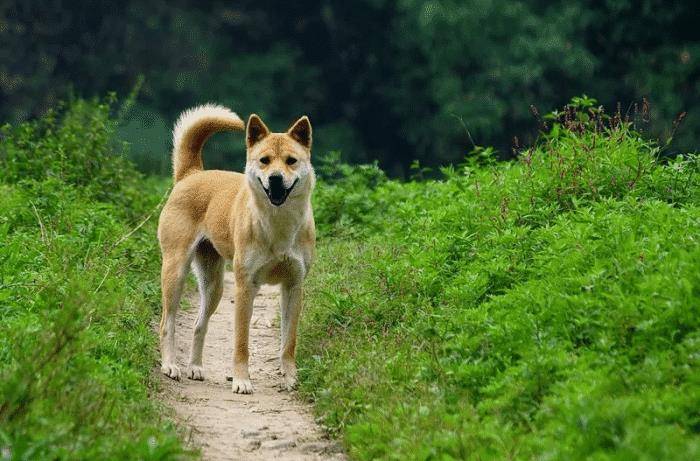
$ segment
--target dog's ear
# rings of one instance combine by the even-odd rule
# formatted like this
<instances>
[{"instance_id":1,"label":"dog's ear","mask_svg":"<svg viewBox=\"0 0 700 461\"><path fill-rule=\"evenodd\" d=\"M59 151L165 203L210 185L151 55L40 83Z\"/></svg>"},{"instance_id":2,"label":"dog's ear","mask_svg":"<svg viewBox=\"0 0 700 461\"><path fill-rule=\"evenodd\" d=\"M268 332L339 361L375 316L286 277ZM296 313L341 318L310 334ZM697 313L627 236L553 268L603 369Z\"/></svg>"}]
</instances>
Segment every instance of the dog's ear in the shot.
<instances>
[{"instance_id":1,"label":"dog's ear","mask_svg":"<svg viewBox=\"0 0 700 461\"><path fill-rule=\"evenodd\" d=\"M266 137L270 132L267 127L259 116L255 114L251 114L248 120L246 130L246 145L249 149Z\"/></svg>"},{"instance_id":2,"label":"dog's ear","mask_svg":"<svg viewBox=\"0 0 700 461\"><path fill-rule=\"evenodd\" d=\"M291 126L287 132L288 135L307 149L311 149L312 139L312 129L309 118L305 115L299 119Z\"/></svg>"}]
</instances>

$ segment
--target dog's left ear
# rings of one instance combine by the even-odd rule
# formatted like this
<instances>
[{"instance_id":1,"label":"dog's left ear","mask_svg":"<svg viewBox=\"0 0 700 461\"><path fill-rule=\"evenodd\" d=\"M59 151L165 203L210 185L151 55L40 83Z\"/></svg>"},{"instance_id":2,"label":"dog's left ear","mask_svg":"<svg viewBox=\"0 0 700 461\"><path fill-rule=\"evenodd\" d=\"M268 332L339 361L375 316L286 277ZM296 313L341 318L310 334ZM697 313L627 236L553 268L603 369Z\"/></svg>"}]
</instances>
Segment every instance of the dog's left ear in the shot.
<instances>
[{"instance_id":1,"label":"dog's left ear","mask_svg":"<svg viewBox=\"0 0 700 461\"><path fill-rule=\"evenodd\" d=\"M305 115L299 119L291 126L287 132L288 135L298 142L307 149L311 149L312 141L312 129L309 118Z\"/></svg>"}]
</instances>

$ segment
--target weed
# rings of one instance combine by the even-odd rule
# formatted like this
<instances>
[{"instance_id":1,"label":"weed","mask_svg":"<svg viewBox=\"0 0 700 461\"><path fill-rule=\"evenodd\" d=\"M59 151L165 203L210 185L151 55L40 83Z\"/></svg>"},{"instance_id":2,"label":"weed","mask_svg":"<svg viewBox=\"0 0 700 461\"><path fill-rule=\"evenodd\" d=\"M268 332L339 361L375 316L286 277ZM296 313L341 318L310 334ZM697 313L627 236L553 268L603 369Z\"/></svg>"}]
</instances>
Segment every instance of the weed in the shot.
<instances>
[{"instance_id":1,"label":"weed","mask_svg":"<svg viewBox=\"0 0 700 461\"><path fill-rule=\"evenodd\" d=\"M151 373L156 357L152 320L158 305L157 266L159 258L154 237L156 223L142 219L155 210L164 191L164 182L143 179L123 157L123 147L114 143L113 101L77 101L34 122L4 128L0 151L0 240L0 359L0 452L5 459L177 459L190 457L183 449L172 424L163 419L149 397L156 389Z\"/></svg>"},{"instance_id":2,"label":"weed","mask_svg":"<svg viewBox=\"0 0 700 461\"><path fill-rule=\"evenodd\" d=\"M494 163L491 152L481 149L456 168L443 169L443 179L421 182L382 181L369 185L366 170L339 165L340 181L319 184L316 206L321 235L318 260L309 284L300 351L302 392L314 400L325 424L342 435L351 456L358 459L689 459L700 456L697 409L700 403L697 363L700 328L700 204L697 156L685 155L666 161L658 146L642 137L623 113L607 116L591 98L578 98L562 111L541 119L544 132L535 147L521 150L515 163Z\"/></svg>"}]
</instances>

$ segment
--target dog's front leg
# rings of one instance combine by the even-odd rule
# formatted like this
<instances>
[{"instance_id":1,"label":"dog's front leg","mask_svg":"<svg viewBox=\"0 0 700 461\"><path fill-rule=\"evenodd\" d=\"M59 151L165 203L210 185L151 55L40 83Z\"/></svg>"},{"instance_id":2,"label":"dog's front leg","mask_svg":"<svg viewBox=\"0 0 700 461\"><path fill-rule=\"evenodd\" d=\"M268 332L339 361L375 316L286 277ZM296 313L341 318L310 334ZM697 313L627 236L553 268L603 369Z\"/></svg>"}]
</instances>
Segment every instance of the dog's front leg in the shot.
<instances>
[{"instance_id":1,"label":"dog's front leg","mask_svg":"<svg viewBox=\"0 0 700 461\"><path fill-rule=\"evenodd\" d=\"M281 291L281 339L280 362L281 371L283 375L283 387L287 390L291 390L296 387L297 381L297 371L295 357L296 340L298 321L302 305L303 298L301 281L295 281L282 284Z\"/></svg>"},{"instance_id":2,"label":"dog's front leg","mask_svg":"<svg viewBox=\"0 0 700 461\"><path fill-rule=\"evenodd\" d=\"M238 268L234 268L236 284L236 292L234 298L234 346L232 389L234 393L250 394L254 391L250 379L248 367L249 351L249 330L254 298L257 292L257 287L243 269Z\"/></svg>"}]
</instances>

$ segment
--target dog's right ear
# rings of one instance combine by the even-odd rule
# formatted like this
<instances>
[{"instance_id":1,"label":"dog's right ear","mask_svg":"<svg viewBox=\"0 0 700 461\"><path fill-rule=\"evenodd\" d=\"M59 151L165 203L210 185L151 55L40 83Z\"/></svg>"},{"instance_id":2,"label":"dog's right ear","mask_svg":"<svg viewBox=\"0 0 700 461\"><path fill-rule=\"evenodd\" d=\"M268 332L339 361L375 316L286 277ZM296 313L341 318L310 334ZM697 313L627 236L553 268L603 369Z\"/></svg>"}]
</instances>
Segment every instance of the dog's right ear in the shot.
<instances>
[{"instance_id":1,"label":"dog's right ear","mask_svg":"<svg viewBox=\"0 0 700 461\"><path fill-rule=\"evenodd\" d=\"M248 120L246 130L246 145L248 149L252 147L267 136L270 132L268 128L259 116L255 114L251 114Z\"/></svg>"}]
</instances>

